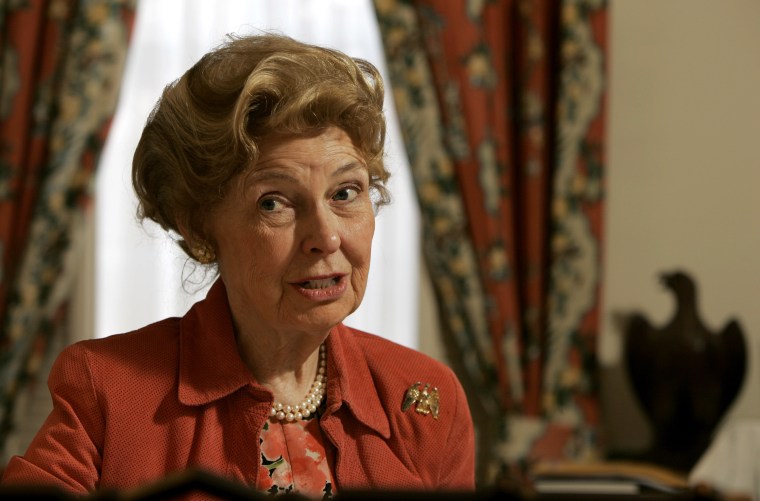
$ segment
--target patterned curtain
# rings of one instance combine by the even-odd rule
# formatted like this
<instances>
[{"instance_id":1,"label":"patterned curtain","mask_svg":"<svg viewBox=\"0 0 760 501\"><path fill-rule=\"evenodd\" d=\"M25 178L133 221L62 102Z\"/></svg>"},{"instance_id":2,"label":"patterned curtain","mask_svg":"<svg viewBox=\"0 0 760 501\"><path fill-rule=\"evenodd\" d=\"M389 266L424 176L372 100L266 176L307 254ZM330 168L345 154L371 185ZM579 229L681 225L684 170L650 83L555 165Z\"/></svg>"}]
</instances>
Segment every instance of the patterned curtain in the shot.
<instances>
[{"instance_id":1,"label":"patterned curtain","mask_svg":"<svg viewBox=\"0 0 760 501\"><path fill-rule=\"evenodd\" d=\"M468 390L479 435L478 474L482 483L513 478L536 460L593 458L599 452L596 353L600 293L604 155L603 142L606 48L606 3L602 0L375 0L396 104L422 213L424 252L438 299L444 336L452 362Z\"/></svg>"},{"instance_id":2,"label":"patterned curtain","mask_svg":"<svg viewBox=\"0 0 760 501\"><path fill-rule=\"evenodd\" d=\"M20 389L34 379L52 332L60 333L72 282L69 251L74 234L88 204L94 171L114 112L134 14L134 0L6 0L0 5L0 200L0 448L12 428L12 410Z\"/></svg>"}]
</instances>

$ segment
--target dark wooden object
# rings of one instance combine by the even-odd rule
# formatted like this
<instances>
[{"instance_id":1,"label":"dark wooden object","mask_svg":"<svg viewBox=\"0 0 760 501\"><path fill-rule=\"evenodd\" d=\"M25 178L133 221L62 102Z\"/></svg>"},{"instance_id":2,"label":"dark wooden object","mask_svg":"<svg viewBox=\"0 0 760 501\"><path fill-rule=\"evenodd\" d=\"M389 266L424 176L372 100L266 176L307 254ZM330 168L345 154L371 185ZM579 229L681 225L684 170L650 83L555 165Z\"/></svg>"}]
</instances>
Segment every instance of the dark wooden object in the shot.
<instances>
[{"instance_id":1,"label":"dark wooden object","mask_svg":"<svg viewBox=\"0 0 760 501\"><path fill-rule=\"evenodd\" d=\"M624 327L625 359L632 387L652 427L654 441L642 459L685 472L692 468L710 443L715 428L740 391L745 375L747 362L745 340L739 323L732 318L720 332L712 332L704 325L697 310L697 292L694 280L683 271L661 274L661 283L675 294L676 309L671 319L663 326L655 326L640 312L629 316Z\"/></svg>"}]
</instances>

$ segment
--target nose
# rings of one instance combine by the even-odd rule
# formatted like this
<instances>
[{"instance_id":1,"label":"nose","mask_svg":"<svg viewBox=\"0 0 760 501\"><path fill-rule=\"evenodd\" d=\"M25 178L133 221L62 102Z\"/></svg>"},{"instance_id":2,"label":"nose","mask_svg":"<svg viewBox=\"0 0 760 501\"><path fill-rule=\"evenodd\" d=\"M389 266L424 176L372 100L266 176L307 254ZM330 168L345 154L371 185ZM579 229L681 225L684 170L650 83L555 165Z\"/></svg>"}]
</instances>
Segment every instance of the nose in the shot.
<instances>
[{"instance_id":1,"label":"nose","mask_svg":"<svg viewBox=\"0 0 760 501\"><path fill-rule=\"evenodd\" d=\"M304 229L302 243L302 251L308 254L322 254L326 255L334 253L340 248L341 242L339 234L340 223L337 216L331 212L328 208L320 207L312 211L312 215L304 221Z\"/></svg>"}]
</instances>

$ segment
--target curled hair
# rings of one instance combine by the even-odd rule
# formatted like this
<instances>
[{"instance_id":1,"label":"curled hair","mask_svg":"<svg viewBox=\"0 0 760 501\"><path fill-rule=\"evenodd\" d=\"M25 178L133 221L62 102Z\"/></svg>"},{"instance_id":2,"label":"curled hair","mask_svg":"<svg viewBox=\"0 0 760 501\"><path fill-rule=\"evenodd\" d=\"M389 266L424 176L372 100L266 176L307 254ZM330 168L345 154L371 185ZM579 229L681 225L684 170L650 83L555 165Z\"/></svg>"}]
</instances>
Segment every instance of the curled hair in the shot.
<instances>
[{"instance_id":1,"label":"curled hair","mask_svg":"<svg viewBox=\"0 0 760 501\"><path fill-rule=\"evenodd\" d=\"M376 205L386 204L389 198L385 185L389 175L383 163L385 121L382 108L384 89L378 70L369 62L349 57L338 51L302 43L282 35L266 34L251 36L229 36L226 42L205 55L180 78L166 87L148 119L133 158L132 182L139 201L138 217L152 219L165 229L195 239L204 240L203 215L224 197L228 181L254 164L258 160L261 141L269 137L311 134L330 126L337 126L346 132L367 163ZM186 241L180 240L179 245L192 257Z\"/></svg>"}]
</instances>

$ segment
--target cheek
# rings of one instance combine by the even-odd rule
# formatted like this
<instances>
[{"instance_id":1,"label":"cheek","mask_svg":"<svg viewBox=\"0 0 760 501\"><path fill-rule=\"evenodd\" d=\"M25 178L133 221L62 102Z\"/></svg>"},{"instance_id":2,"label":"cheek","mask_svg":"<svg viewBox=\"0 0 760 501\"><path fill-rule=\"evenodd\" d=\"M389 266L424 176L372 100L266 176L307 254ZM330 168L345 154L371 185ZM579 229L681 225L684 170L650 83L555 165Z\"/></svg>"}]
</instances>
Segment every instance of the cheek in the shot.
<instances>
[{"instance_id":1,"label":"cheek","mask_svg":"<svg viewBox=\"0 0 760 501\"><path fill-rule=\"evenodd\" d=\"M256 238L248 240L242 249L240 249L242 253L245 253L249 269L256 275L260 277L280 277L291 261L294 253L294 240L292 234L285 232L273 232L273 234L260 235Z\"/></svg>"},{"instance_id":2,"label":"cheek","mask_svg":"<svg viewBox=\"0 0 760 501\"><path fill-rule=\"evenodd\" d=\"M355 301L352 312L360 305L366 291L369 275L372 245L372 241L374 233L375 223L373 214L366 223L361 226L352 237L355 245L354 253L352 261L353 268L352 279L352 284L356 294Z\"/></svg>"},{"instance_id":3,"label":"cheek","mask_svg":"<svg viewBox=\"0 0 760 501\"><path fill-rule=\"evenodd\" d=\"M220 260L220 270L224 271L225 266L228 275L235 280L241 280L250 281L254 279L263 279L271 275L275 275L280 272L284 262L291 253L289 243L292 239L285 235L275 235L268 232L252 231L248 233L237 231L230 232L234 237L224 239L224 255Z\"/></svg>"},{"instance_id":4,"label":"cheek","mask_svg":"<svg viewBox=\"0 0 760 501\"><path fill-rule=\"evenodd\" d=\"M374 214L363 220L360 224L357 224L352 235L350 237L355 249L354 251L357 264L368 268L371 255L371 250L375 227L375 223Z\"/></svg>"}]
</instances>

